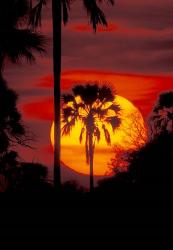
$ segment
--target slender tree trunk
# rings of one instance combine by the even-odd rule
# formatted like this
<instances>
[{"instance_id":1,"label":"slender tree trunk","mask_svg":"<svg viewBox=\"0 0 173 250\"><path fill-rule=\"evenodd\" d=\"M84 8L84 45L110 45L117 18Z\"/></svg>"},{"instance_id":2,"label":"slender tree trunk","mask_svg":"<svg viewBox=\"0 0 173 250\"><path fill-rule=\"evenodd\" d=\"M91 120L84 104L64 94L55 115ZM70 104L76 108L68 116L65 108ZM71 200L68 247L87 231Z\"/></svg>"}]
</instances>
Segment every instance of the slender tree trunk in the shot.
<instances>
[{"instance_id":1,"label":"slender tree trunk","mask_svg":"<svg viewBox=\"0 0 173 250\"><path fill-rule=\"evenodd\" d=\"M94 154L93 149L93 136L91 132L89 132L89 156L90 172L90 192L92 192L94 188L94 182L93 167L93 158Z\"/></svg>"},{"instance_id":2,"label":"slender tree trunk","mask_svg":"<svg viewBox=\"0 0 173 250\"><path fill-rule=\"evenodd\" d=\"M55 190L59 190L61 185L61 178L60 159L61 137L61 124L60 126L61 112L60 108L61 102L60 103L61 95L61 47L62 25L62 18L61 5L61 1L59 0L52 0L52 10L53 32L53 56L54 84L54 120L55 124L54 129L54 142L55 140L54 149L54 180Z\"/></svg>"},{"instance_id":3,"label":"slender tree trunk","mask_svg":"<svg viewBox=\"0 0 173 250\"><path fill-rule=\"evenodd\" d=\"M3 65L4 61L4 57L0 52L0 73L2 77L4 67L4 63Z\"/></svg>"},{"instance_id":4,"label":"slender tree trunk","mask_svg":"<svg viewBox=\"0 0 173 250\"><path fill-rule=\"evenodd\" d=\"M6 89L6 82L5 82L3 77L4 63L4 56L2 55L0 55L0 81L1 83L0 90L4 89L4 86Z\"/></svg>"}]
</instances>

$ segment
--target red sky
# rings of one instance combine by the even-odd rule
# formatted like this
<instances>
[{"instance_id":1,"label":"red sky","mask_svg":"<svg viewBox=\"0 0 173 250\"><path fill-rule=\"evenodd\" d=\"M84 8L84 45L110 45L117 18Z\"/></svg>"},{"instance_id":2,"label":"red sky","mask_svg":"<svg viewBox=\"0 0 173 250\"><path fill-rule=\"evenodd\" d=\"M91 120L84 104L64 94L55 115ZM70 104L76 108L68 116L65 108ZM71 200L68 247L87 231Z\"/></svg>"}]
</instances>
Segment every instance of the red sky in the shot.
<instances>
[{"instance_id":1,"label":"red sky","mask_svg":"<svg viewBox=\"0 0 173 250\"><path fill-rule=\"evenodd\" d=\"M96 35L89 26L86 14L81 8L81 1L76 1L71 11L70 22L68 26L63 28L62 51L62 66L63 70L62 79L62 90L68 91L74 83L83 83L90 80L94 80L110 82L116 89L118 94L127 98L135 104L141 111L146 119L159 93L173 88L173 17L173 4L172 0L147 0L143 1L135 0L117 0L116 5L112 8L104 6L110 24L107 29L99 28ZM53 116L52 101L52 51L51 40L52 34L50 9L48 5L45 11L42 32L48 36L50 41L48 47L46 57L38 57L36 65L24 65L16 66L9 64L6 70L6 77L10 86L14 88L19 94L20 101L19 106L23 114L23 119L29 128L37 136L36 145L36 150L24 152L21 159L39 161L51 166L52 162L52 157L48 149L49 143L49 132L51 121ZM73 174L66 170L64 172L65 179Z\"/></svg>"}]
</instances>

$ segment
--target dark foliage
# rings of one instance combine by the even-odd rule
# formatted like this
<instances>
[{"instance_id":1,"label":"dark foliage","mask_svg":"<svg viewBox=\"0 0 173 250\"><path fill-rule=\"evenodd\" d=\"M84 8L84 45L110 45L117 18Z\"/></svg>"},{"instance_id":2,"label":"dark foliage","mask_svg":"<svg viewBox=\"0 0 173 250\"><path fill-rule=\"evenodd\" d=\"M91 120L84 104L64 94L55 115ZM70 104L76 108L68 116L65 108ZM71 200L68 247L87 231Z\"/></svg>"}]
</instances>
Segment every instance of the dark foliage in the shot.
<instances>
[{"instance_id":1,"label":"dark foliage","mask_svg":"<svg viewBox=\"0 0 173 250\"><path fill-rule=\"evenodd\" d=\"M100 181L98 190L103 192L112 198L112 194L116 195L123 198L124 197L128 198L137 196L139 198L157 199L158 198L172 198L173 181L172 183L173 175L173 133L164 133L148 143L142 148L140 150L130 154L129 157L129 167L127 172L123 172L119 173L113 177Z\"/></svg>"},{"instance_id":2,"label":"dark foliage","mask_svg":"<svg viewBox=\"0 0 173 250\"><path fill-rule=\"evenodd\" d=\"M22 140L24 143L25 137L25 130L23 124L22 125L21 115L17 109L17 96L15 92L11 90L6 86L6 82L1 77L0 80L0 139L1 143L0 148L0 154L4 154L3 153L8 151L8 150L11 146L15 146L17 144L22 144Z\"/></svg>"},{"instance_id":3,"label":"dark foliage","mask_svg":"<svg viewBox=\"0 0 173 250\"><path fill-rule=\"evenodd\" d=\"M173 188L173 181L172 183L173 173L173 133L164 133L159 136L150 142L138 152L133 154L130 166L130 171L133 175L133 179L138 185L142 185L148 189L153 189L157 192L167 189L168 193L170 191L168 187Z\"/></svg>"},{"instance_id":4,"label":"dark foliage","mask_svg":"<svg viewBox=\"0 0 173 250\"><path fill-rule=\"evenodd\" d=\"M53 189L51 184L47 182L47 167L44 166L44 165L37 163L21 163L19 168L18 169L18 186L16 191L20 192L35 193L46 193L52 191L53 193Z\"/></svg>"},{"instance_id":5,"label":"dark foliage","mask_svg":"<svg viewBox=\"0 0 173 250\"><path fill-rule=\"evenodd\" d=\"M153 109L153 111L150 118L150 123L151 135L152 137L156 137L161 134L167 132L173 132L173 91L169 91L171 92L161 93L158 99L158 100Z\"/></svg>"},{"instance_id":6,"label":"dark foliage","mask_svg":"<svg viewBox=\"0 0 173 250\"><path fill-rule=\"evenodd\" d=\"M29 29L26 26L27 21L30 9L29 0L7 0L5 1L1 1L0 14L0 70L2 71L4 63L6 58L10 59L13 63L19 62L20 59L25 58L28 62L33 62L35 59L33 52L35 51L41 53L45 52L45 47L46 41L44 37L36 32Z\"/></svg>"},{"instance_id":7,"label":"dark foliage","mask_svg":"<svg viewBox=\"0 0 173 250\"><path fill-rule=\"evenodd\" d=\"M99 5L105 1L99 0L82 0L83 4L84 7L87 13L90 20L91 25L92 25L94 30L96 31L99 24L106 26L107 26L107 22L106 17L103 11L101 9ZM42 23L42 17L43 7L49 2L46 0L39 0L37 4L33 6L32 4L33 0L31 0L31 6L30 19L29 23L33 28L40 26ZM69 18L69 14L71 6L76 0L61 0L62 4L62 17L64 25L66 25L68 22ZM107 3L114 5L114 0L107 0Z\"/></svg>"}]
</instances>

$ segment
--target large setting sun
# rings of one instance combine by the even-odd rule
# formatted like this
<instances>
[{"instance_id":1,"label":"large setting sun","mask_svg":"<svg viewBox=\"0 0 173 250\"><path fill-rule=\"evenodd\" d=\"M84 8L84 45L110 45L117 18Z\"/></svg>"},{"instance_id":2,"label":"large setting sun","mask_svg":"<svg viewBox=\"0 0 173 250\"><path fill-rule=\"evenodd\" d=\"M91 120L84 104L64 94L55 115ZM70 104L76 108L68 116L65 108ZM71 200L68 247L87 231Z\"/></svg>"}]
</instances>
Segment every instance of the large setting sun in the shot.
<instances>
[{"instance_id":1,"label":"large setting sun","mask_svg":"<svg viewBox=\"0 0 173 250\"><path fill-rule=\"evenodd\" d=\"M111 174L110 168L108 164L110 162L111 158L115 157L114 146L119 146L127 150L138 147L145 143L145 141L147 138L145 124L142 116L140 112L131 102L124 98L120 96L116 96L115 101L119 105L121 110L120 112L121 124L114 132L109 128L110 135L111 139L111 145L107 145L104 137L103 132L101 132L100 141L96 143L95 151L94 156L94 176L103 176ZM82 128L82 122L78 121L71 131L70 135L66 135L61 137L61 161L64 165L68 167L74 171L81 174L89 175L90 171L89 166L86 162L85 151L85 140L80 144L79 140L80 132ZM51 140L52 146L54 143L54 122L51 128Z\"/></svg>"}]
</instances>

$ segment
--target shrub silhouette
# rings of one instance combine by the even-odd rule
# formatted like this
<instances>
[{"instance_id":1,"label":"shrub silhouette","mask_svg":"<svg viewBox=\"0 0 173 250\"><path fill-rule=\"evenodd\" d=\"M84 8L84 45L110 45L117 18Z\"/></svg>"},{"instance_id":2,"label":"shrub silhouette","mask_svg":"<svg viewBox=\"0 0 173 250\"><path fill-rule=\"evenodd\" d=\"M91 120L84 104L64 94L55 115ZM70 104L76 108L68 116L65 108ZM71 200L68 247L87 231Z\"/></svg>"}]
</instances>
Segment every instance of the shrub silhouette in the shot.
<instances>
[{"instance_id":1,"label":"shrub silhouette","mask_svg":"<svg viewBox=\"0 0 173 250\"><path fill-rule=\"evenodd\" d=\"M164 93L160 94L160 95L157 102L154 107L150 118L150 122L151 136L154 137L166 132L173 132L173 91L171 91Z\"/></svg>"}]
</instances>

